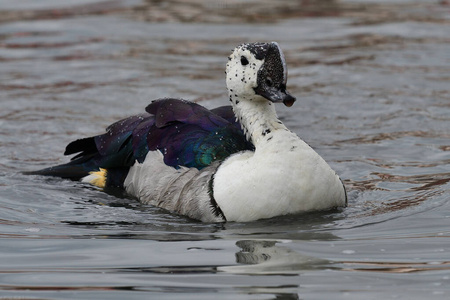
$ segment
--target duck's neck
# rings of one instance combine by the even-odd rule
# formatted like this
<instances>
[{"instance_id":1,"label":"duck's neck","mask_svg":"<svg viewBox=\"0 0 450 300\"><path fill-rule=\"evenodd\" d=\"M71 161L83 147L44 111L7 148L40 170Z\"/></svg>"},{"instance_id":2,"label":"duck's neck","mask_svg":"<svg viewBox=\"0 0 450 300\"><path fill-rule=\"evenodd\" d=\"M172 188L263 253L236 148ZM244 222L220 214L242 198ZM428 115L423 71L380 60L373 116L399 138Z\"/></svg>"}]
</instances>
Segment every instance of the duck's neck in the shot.
<instances>
[{"instance_id":1,"label":"duck's neck","mask_svg":"<svg viewBox=\"0 0 450 300\"><path fill-rule=\"evenodd\" d=\"M274 106L274 104L265 99L257 98L250 100L246 99L242 100L233 95L230 94L233 110L243 129L248 140L253 143L256 147L268 139L264 138L275 133L277 130L288 130L285 126L278 118Z\"/></svg>"}]
</instances>

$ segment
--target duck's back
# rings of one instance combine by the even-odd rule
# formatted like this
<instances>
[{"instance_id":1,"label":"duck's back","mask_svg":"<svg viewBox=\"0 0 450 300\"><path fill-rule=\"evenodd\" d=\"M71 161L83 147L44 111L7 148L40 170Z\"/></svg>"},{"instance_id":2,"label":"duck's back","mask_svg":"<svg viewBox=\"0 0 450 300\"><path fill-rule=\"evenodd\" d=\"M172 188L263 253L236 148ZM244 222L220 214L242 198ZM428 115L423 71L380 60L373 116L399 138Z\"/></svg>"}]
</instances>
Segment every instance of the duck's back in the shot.
<instances>
[{"instance_id":1,"label":"duck's back","mask_svg":"<svg viewBox=\"0 0 450 300\"><path fill-rule=\"evenodd\" d=\"M108 127L105 134L74 141L67 146L65 155L76 154L69 163L29 173L33 174L57 176L77 180L83 179L94 184L101 182L106 186L122 187L130 168L137 163L143 163L149 153L158 152L162 154L163 164L174 169L186 167L200 170L237 152L254 148L252 144L247 141L229 106L210 110L190 101L167 98L153 101L146 109L146 113L130 117L117 122ZM103 180L98 180L98 176L104 176Z\"/></svg>"}]
</instances>

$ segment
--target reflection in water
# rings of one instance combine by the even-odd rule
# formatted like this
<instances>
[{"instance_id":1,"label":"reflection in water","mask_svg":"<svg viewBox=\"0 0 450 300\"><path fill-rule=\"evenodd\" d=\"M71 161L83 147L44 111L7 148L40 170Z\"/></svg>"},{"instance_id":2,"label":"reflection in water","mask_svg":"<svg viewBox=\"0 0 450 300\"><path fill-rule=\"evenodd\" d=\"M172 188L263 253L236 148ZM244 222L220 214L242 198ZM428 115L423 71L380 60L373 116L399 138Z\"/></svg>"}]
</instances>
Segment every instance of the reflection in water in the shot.
<instances>
[{"instance_id":1,"label":"reflection in water","mask_svg":"<svg viewBox=\"0 0 450 300\"><path fill-rule=\"evenodd\" d=\"M218 270L231 273L252 274L274 274L293 275L297 274L302 270L308 270L323 267L329 263L329 261L301 254L296 252L284 245L283 246L277 245L284 242L263 240L239 240L236 244L241 250L236 253L236 261L242 265L219 267Z\"/></svg>"},{"instance_id":2,"label":"reflection in water","mask_svg":"<svg viewBox=\"0 0 450 300\"><path fill-rule=\"evenodd\" d=\"M345 266L342 270L346 271L369 272L396 273L413 273L418 272L437 271L441 271L450 270L450 261L440 262L423 263L409 262L353 262L348 261L344 262Z\"/></svg>"},{"instance_id":3,"label":"reflection in water","mask_svg":"<svg viewBox=\"0 0 450 300\"><path fill-rule=\"evenodd\" d=\"M302 254L289 248L287 242L270 240L240 240L236 244L241 250L236 253L236 262L241 265L219 267L218 270L230 273L240 274L279 275L298 275L302 272L315 269L320 270L324 268L355 272L405 273L450 270L450 261L422 262L401 262L369 261L327 260Z\"/></svg>"}]
</instances>

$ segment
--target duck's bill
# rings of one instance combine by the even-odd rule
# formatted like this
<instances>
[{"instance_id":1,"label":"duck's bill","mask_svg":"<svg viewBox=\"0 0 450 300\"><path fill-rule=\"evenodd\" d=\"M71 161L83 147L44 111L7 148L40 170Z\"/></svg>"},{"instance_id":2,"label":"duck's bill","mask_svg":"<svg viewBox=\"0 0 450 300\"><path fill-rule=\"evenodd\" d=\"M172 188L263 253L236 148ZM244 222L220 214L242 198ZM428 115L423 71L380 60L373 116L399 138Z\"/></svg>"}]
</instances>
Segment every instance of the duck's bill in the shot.
<instances>
[{"instance_id":1,"label":"duck's bill","mask_svg":"<svg viewBox=\"0 0 450 300\"><path fill-rule=\"evenodd\" d=\"M260 90L256 90L256 93L262 96L268 100L274 103L283 103L285 106L290 107L293 105L296 100L296 98L289 94L287 91L273 88L269 89L265 88L267 89Z\"/></svg>"}]
</instances>

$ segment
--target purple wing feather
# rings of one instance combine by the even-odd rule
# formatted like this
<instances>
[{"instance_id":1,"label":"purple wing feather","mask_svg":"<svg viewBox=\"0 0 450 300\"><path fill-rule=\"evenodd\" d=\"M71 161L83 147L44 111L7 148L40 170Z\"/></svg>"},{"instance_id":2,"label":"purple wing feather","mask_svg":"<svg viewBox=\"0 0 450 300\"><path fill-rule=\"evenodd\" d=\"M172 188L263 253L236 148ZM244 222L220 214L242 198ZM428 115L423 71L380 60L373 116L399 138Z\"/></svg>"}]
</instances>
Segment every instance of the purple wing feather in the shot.
<instances>
[{"instance_id":1,"label":"purple wing feather","mask_svg":"<svg viewBox=\"0 0 450 300\"><path fill-rule=\"evenodd\" d=\"M145 110L155 116L155 126L151 128L148 133L147 140L149 150L160 150L164 155L164 160L167 165L174 166L182 165L184 166L201 168L207 166L213 161L219 159L223 159L233 153L244 150L253 149L252 145L246 141L239 124L237 127L231 108L219 108L215 111L211 111L195 103L183 100L175 99L160 99L152 102ZM228 120L231 119L233 123Z\"/></svg>"},{"instance_id":2,"label":"purple wing feather","mask_svg":"<svg viewBox=\"0 0 450 300\"><path fill-rule=\"evenodd\" d=\"M194 167L200 169L209 165L216 160L221 160L238 151L254 149L253 145L247 141L230 107L220 107L213 110L209 110L195 103L178 99L160 99L152 102L146 109L147 113L130 117L117 122L109 126L104 134L74 141L67 146L65 155L77 154L69 163L39 171L34 174L51 175L77 179L87 175L91 171L101 168L108 169L109 178L117 173L117 179L114 184L118 185L126 174L129 167L137 161L142 163L149 151L159 150L163 154L165 163L176 168L181 166Z\"/></svg>"},{"instance_id":3,"label":"purple wing feather","mask_svg":"<svg viewBox=\"0 0 450 300\"><path fill-rule=\"evenodd\" d=\"M241 130L241 125L238 121L233 111L231 106L220 106L222 107L218 107L211 110L211 112L219 116L227 121L231 124L235 126L238 130Z\"/></svg>"},{"instance_id":4,"label":"purple wing feather","mask_svg":"<svg viewBox=\"0 0 450 300\"><path fill-rule=\"evenodd\" d=\"M155 125L159 128L163 127L175 121L187 124L194 124L208 131L213 128L226 126L229 122L202 106L192 102L184 100L167 98L153 101L153 102L145 108L147 112L155 116Z\"/></svg>"}]
</instances>

